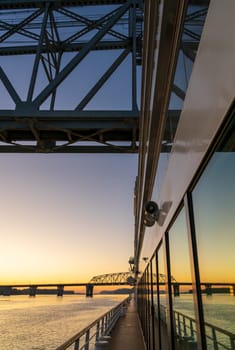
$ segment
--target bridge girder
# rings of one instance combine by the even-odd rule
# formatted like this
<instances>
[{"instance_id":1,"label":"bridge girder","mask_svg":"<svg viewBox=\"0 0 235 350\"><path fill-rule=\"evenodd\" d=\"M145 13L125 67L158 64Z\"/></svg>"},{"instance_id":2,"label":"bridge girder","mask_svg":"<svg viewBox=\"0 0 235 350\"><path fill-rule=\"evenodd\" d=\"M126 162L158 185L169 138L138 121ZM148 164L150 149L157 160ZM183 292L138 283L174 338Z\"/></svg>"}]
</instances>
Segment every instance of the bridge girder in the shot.
<instances>
[{"instance_id":1,"label":"bridge girder","mask_svg":"<svg viewBox=\"0 0 235 350\"><path fill-rule=\"evenodd\" d=\"M133 153L137 151L138 129L138 121L139 123L138 113L127 111L51 111L38 111L28 115L22 114L21 112L4 110L6 111L0 111L0 138L6 142L5 146L2 142L0 146L0 152L20 152L24 153L41 152L59 152L63 153L70 152L90 152L94 153L98 152L113 153ZM126 143L126 146L114 143L121 141ZM21 140L25 143L20 144ZM68 147L65 148L66 142ZM30 144L26 144L27 140ZM61 142L61 147L58 143Z\"/></svg>"},{"instance_id":2,"label":"bridge girder","mask_svg":"<svg viewBox=\"0 0 235 350\"><path fill-rule=\"evenodd\" d=\"M31 8L40 7L44 6L47 1L48 3L48 0L1 0L0 6L0 10L5 8L10 9L27 8ZM126 0L60 0L59 5L64 6L88 6L101 5L105 5L122 4L126 2ZM55 7L57 8L58 7L58 0L50 0L51 4Z\"/></svg>"},{"instance_id":3,"label":"bridge girder","mask_svg":"<svg viewBox=\"0 0 235 350\"><path fill-rule=\"evenodd\" d=\"M115 1L75 1L41 0L36 1L20 0L14 1L2 0L0 4L3 16L0 22L0 79L2 84L1 88L10 100L10 106L4 109L0 105L0 152L98 152L107 153L114 152L122 153L138 151L139 110L137 104L137 65L141 63L141 52L143 13L141 0ZM74 106L70 106L68 110L63 107L58 97L58 90L63 89L64 80L73 79L88 56L94 52L116 52L98 78L94 78L91 86L85 94L78 96ZM111 81L115 72L129 59L128 74L131 81L131 88L129 92L130 107L119 111L106 108L99 110L88 110L87 108L106 83ZM24 98L12 78L13 74L8 67L7 56L20 57L32 60L32 71L26 83ZM80 80L75 82L83 87L87 83ZM72 96L76 93L75 89L70 87ZM98 66L102 59L93 62ZM91 74L88 70L87 77ZM18 69L16 64L16 74Z\"/></svg>"},{"instance_id":4,"label":"bridge girder","mask_svg":"<svg viewBox=\"0 0 235 350\"><path fill-rule=\"evenodd\" d=\"M10 110L12 118L8 118L9 114L0 108L0 115L6 128L0 127L0 152L60 152L68 153L72 152L129 153L138 152L139 142L139 113L137 104L136 81L136 66L141 63L142 50L143 0L62 0L14 0L1 0L0 9L5 10L6 20L0 22L0 61L8 56L25 57L34 56L34 62L31 76L28 83L26 100L21 97L1 63L0 68L0 79L12 102L12 106ZM45 108L43 104L47 104L46 109L61 120L62 110L56 108L57 90L61 88L65 80L72 75L77 68L92 51L105 52L113 50L120 53L103 74L93 85L84 97L78 99L75 109L71 108L70 112L84 111L92 100L121 65L131 54L132 66L129 73L132 77L131 110L125 110L125 117L122 121L122 125L126 125L126 116L129 112L129 121L134 111L137 116L132 128L117 128L115 121L111 127L112 131L107 131L105 123L98 129L89 128L73 129L74 122L68 118L62 119L63 125L59 130L58 123L54 122L53 117L46 120L40 117L38 112ZM201 32L202 23L207 11L207 0L200 1L201 8L186 14L180 49L184 58L194 62ZM106 13L95 18L91 16L93 9L88 16L80 13L80 9L101 8L105 6L111 8ZM182 101L185 97L185 90L174 81L171 91ZM166 135L172 130L172 120L170 120L171 126L166 128L162 150L167 152L171 141ZM46 81L41 91L37 91L36 87L40 69L44 73ZM62 63L63 55L72 53L76 55L64 65ZM22 122L32 126L23 130L22 124ZM21 42L14 45L15 38L20 38ZM61 32L69 30L70 34L66 36ZM125 23L127 30L120 29ZM14 19L10 16L14 10ZM110 124L112 120L112 113L110 113ZM18 127L12 132L17 122ZM50 133L47 131L51 124ZM90 120L87 115L88 126Z\"/></svg>"},{"instance_id":5,"label":"bridge girder","mask_svg":"<svg viewBox=\"0 0 235 350\"><path fill-rule=\"evenodd\" d=\"M112 273L95 276L88 282L95 285L118 285L123 285L128 284L128 278L133 276L133 274L129 272L121 272L117 273Z\"/></svg>"}]
</instances>

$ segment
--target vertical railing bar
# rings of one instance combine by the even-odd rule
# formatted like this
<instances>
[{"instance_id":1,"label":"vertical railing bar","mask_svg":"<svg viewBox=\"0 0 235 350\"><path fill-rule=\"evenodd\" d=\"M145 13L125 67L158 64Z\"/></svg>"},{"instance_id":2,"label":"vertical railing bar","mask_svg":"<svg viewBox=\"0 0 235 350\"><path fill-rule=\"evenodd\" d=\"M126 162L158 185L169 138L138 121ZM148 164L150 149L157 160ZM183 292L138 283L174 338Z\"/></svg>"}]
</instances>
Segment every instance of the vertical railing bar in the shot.
<instances>
[{"instance_id":1,"label":"vertical railing bar","mask_svg":"<svg viewBox=\"0 0 235 350\"><path fill-rule=\"evenodd\" d=\"M217 340L216 331L214 327L211 327L212 332L212 336L213 342L214 350L218 350L218 345Z\"/></svg>"},{"instance_id":2,"label":"vertical railing bar","mask_svg":"<svg viewBox=\"0 0 235 350\"><path fill-rule=\"evenodd\" d=\"M175 317L175 313L173 310L173 318L174 322L175 332L177 335L176 329L177 331L177 327Z\"/></svg>"},{"instance_id":3,"label":"vertical railing bar","mask_svg":"<svg viewBox=\"0 0 235 350\"><path fill-rule=\"evenodd\" d=\"M75 341L74 348L74 350L79 350L79 343L80 337L79 339Z\"/></svg>"},{"instance_id":4,"label":"vertical railing bar","mask_svg":"<svg viewBox=\"0 0 235 350\"><path fill-rule=\"evenodd\" d=\"M177 315L178 320L179 334L180 338L182 336L181 331L180 319L180 315L178 312Z\"/></svg>"},{"instance_id":5,"label":"vertical railing bar","mask_svg":"<svg viewBox=\"0 0 235 350\"><path fill-rule=\"evenodd\" d=\"M105 333L107 329L108 319L107 314L105 317Z\"/></svg>"},{"instance_id":6,"label":"vertical railing bar","mask_svg":"<svg viewBox=\"0 0 235 350\"><path fill-rule=\"evenodd\" d=\"M89 350L89 342L90 338L89 340L90 334L90 329L88 329L85 336L85 345L84 350Z\"/></svg>"},{"instance_id":7,"label":"vertical railing bar","mask_svg":"<svg viewBox=\"0 0 235 350\"><path fill-rule=\"evenodd\" d=\"M186 318L187 317L183 316L183 326L184 336L187 336L186 321Z\"/></svg>"},{"instance_id":8,"label":"vertical railing bar","mask_svg":"<svg viewBox=\"0 0 235 350\"><path fill-rule=\"evenodd\" d=\"M192 319L190 319L190 333L192 338L194 338L194 334L193 323Z\"/></svg>"},{"instance_id":9,"label":"vertical railing bar","mask_svg":"<svg viewBox=\"0 0 235 350\"><path fill-rule=\"evenodd\" d=\"M235 350L235 338L232 338L230 335L230 338L231 350Z\"/></svg>"},{"instance_id":10,"label":"vertical railing bar","mask_svg":"<svg viewBox=\"0 0 235 350\"><path fill-rule=\"evenodd\" d=\"M176 327L176 334L180 335L179 334L179 328L178 315L175 311L174 314L174 315Z\"/></svg>"},{"instance_id":11,"label":"vertical railing bar","mask_svg":"<svg viewBox=\"0 0 235 350\"><path fill-rule=\"evenodd\" d=\"M100 321L98 321L96 327L96 340L98 340L100 332Z\"/></svg>"}]
</instances>

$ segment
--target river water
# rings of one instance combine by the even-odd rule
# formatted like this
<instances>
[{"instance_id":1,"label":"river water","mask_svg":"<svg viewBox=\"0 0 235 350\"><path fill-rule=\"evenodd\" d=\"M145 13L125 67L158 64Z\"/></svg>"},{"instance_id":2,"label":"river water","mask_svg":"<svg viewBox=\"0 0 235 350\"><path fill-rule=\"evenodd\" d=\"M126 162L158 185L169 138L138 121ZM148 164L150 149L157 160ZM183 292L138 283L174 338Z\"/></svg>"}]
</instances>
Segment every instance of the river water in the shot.
<instances>
[{"instance_id":1,"label":"river water","mask_svg":"<svg viewBox=\"0 0 235 350\"><path fill-rule=\"evenodd\" d=\"M0 350L53 350L104 313L122 301L128 295L96 295L92 298L87 298L83 295L65 295L61 298L54 295L39 295L32 297L22 295L20 296L0 296ZM235 333L235 297L230 295L213 294L211 297L203 296L204 315L207 322L230 332ZM175 298L173 303L174 309L186 315L194 318L192 295L186 294L181 294L180 297Z\"/></svg>"},{"instance_id":2,"label":"river water","mask_svg":"<svg viewBox=\"0 0 235 350\"><path fill-rule=\"evenodd\" d=\"M26 295L19 296L0 296L0 350L53 350L104 313L122 301L128 295L96 295L92 298L87 298L83 295L65 295L61 298L54 295L38 295L35 297L30 297Z\"/></svg>"}]
</instances>

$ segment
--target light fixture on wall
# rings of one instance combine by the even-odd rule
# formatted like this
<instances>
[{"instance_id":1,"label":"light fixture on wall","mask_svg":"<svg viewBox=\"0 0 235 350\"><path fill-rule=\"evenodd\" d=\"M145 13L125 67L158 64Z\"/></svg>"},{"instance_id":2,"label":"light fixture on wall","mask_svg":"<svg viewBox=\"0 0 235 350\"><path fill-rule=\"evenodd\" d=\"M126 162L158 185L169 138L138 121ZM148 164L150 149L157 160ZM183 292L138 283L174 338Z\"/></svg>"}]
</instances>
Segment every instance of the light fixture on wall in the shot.
<instances>
[{"instance_id":1,"label":"light fixture on wall","mask_svg":"<svg viewBox=\"0 0 235 350\"><path fill-rule=\"evenodd\" d=\"M153 226L158 219L160 214L160 211L158 206L156 202L152 201L148 201L145 206L144 217L144 224L149 227Z\"/></svg>"},{"instance_id":2,"label":"light fixture on wall","mask_svg":"<svg viewBox=\"0 0 235 350\"><path fill-rule=\"evenodd\" d=\"M128 262L130 267L130 272L132 272L133 274L135 267L134 257L130 257Z\"/></svg>"}]
</instances>

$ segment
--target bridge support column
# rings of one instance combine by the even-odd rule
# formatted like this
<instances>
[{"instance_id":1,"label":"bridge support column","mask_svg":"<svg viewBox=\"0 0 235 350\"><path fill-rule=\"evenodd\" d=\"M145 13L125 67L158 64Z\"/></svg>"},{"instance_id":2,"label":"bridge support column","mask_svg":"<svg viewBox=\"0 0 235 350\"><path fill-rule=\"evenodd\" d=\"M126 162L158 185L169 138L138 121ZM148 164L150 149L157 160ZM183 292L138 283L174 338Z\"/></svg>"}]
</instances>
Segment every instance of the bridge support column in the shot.
<instances>
[{"instance_id":1,"label":"bridge support column","mask_svg":"<svg viewBox=\"0 0 235 350\"><path fill-rule=\"evenodd\" d=\"M234 296L235 296L235 284L233 285L231 285L230 293Z\"/></svg>"},{"instance_id":2,"label":"bridge support column","mask_svg":"<svg viewBox=\"0 0 235 350\"><path fill-rule=\"evenodd\" d=\"M5 296L10 296L12 293L12 287L10 286L8 287L4 287L2 291L2 295Z\"/></svg>"},{"instance_id":3,"label":"bridge support column","mask_svg":"<svg viewBox=\"0 0 235 350\"><path fill-rule=\"evenodd\" d=\"M29 296L34 296L32 297L36 296L37 286L30 286L29 289Z\"/></svg>"},{"instance_id":4,"label":"bridge support column","mask_svg":"<svg viewBox=\"0 0 235 350\"><path fill-rule=\"evenodd\" d=\"M212 295L212 288L211 284L205 284L205 291L207 295Z\"/></svg>"},{"instance_id":5,"label":"bridge support column","mask_svg":"<svg viewBox=\"0 0 235 350\"><path fill-rule=\"evenodd\" d=\"M86 297L93 297L93 286L94 288L93 284L87 284L86 287Z\"/></svg>"},{"instance_id":6,"label":"bridge support column","mask_svg":"<svg viewBox=\"0 0 235 350\"><path fill-rule=\"evenodd\" d=\"M180 286L177 282L176 284L173 284L173 292L175 297L178 296L180 296Z\"/></svg>"},{"instance_id":7,"label":"bridge support column","mask_svg":"<svg viewBox=\"0 0 235 350\"><path fill-rule=\"evenodd\" d=\"M64 286L62 285L58 285L57 288L57 295L58 297L62 297L64 292Z\"/></svg>"}]
</instances>

